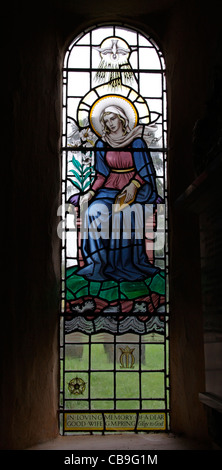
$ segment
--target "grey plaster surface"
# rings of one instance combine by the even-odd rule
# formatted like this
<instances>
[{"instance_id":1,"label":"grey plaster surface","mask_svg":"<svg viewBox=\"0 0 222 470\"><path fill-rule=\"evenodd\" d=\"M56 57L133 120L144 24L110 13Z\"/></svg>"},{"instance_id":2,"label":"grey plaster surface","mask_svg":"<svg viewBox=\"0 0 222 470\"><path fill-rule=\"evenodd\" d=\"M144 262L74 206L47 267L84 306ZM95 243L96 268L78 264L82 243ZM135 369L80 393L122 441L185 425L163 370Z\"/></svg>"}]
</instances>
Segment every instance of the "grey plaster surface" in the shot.
<instances>
[{"instance_id":1,"label":"grey plaster surface","mask_svg":"<svg viewBox=\"0 0 222 470\"><path fill-rule=\"evenodd\" d=\"M210 443L200 442L171 434L149 433L151 434L143 434L137 435L133 434L119 435L108 435L100 436L96 435L72 436L59 436L55 439L29 448L28 450L106 450L158 450L214 450Z\"/></svg>"}]
</instances>

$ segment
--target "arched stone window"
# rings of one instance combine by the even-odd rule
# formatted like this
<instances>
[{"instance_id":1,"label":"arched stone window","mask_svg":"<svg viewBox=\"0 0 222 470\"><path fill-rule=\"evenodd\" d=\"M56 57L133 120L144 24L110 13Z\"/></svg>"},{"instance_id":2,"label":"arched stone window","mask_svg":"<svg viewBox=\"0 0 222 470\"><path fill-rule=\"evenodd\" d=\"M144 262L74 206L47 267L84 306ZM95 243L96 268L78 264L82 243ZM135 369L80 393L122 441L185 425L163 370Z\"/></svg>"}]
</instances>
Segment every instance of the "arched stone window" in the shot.
<instances>
[{"instance_id":1,"label":"arched stone window","mask_svg":"<svg viewBox=\"0 0 222 470\"><path fill-rule=\"evenodd\" d=\"M165 64L161 51L153 40L141 32L125 25L106 25L92 28L84 32L70 44L65 56L63 74L62 192L61 221L58 231L62 241L61 296L61 432L65 434L79 432L91 432L169 430L168 320L169 316L168 292L167 197L166 165L167 161L167 130Z\"/></svg>"}]
</instances>

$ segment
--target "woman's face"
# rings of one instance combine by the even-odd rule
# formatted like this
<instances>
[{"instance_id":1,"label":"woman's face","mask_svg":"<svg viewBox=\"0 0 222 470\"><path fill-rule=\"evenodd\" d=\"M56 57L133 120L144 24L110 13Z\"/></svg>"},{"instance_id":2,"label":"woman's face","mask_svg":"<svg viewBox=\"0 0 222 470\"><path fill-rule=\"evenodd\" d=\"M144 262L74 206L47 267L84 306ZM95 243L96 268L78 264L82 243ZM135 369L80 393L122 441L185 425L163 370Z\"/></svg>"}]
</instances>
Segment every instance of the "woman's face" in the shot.
<instances>
[{"instance_id":1,"label":"woman's face","mask_svg":"<svg viewBox=\"0 0 222 470\"><path fill-rule=\"evenodd\" d=\"M117 114L111 113L110 113L104 116L104 122L106 126L110 131L110 132L115 134L120 132L121 130L122 132L122 123Z\"/></svg>"}]
</instances>

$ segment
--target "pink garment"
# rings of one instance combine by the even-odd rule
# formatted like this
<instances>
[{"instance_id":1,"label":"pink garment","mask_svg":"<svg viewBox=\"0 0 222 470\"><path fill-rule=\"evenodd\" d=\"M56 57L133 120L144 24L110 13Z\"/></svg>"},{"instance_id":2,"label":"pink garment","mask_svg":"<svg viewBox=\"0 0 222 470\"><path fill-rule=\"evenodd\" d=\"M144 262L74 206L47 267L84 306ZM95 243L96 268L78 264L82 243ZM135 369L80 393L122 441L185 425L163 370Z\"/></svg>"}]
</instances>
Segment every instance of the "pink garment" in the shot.
<instances>
[{"instance_id":1,"label":"pink garment","mask_svg":"<svg viewBox=\"0 0 222 470\"><path fill-rule=\"evenodd\" d=\"M95 191L101 188L102 186L106 188L122 190L125 186L129 184L130 180L135 179L141 184L144 183L143 179L135 171L133 159L131 153L128 151L108 151L106 154L106 161L107 165L110 169L110 173L107 178L104 176L98 173L92 187L92 190ZM124 172L119 173L111 170L126 170L130 168L134 168L132 171Z\"/></svg>"}]
</instances>

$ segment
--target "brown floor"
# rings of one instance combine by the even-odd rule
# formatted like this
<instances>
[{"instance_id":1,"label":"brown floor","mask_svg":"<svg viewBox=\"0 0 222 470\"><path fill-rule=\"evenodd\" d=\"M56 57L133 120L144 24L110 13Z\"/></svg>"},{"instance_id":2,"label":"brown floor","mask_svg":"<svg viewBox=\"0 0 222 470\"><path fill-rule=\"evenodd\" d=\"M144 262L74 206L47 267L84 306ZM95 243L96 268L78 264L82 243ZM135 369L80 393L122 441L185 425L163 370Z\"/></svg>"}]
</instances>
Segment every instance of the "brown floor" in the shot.
<instances>
[{"instance_id":1,"label":"brown floor","mask_svg":"<svg viewBox=\"0 0 222 470\"><path fill-rule=\"evenodd\" d=\"M201 443L187 439L183 437L174 436L173 434L159 434L149 433L151 434L129 435L131 434L123 435L110 435L100 436L96 435L92 436L91 435L85 436L60 436L51 441L30 447L28 450L74 450L78 451L85 450L144 450L154 450L158 451L163 450L216 450L212 445L205 443Z\"/></svg>"}]
</instances>

